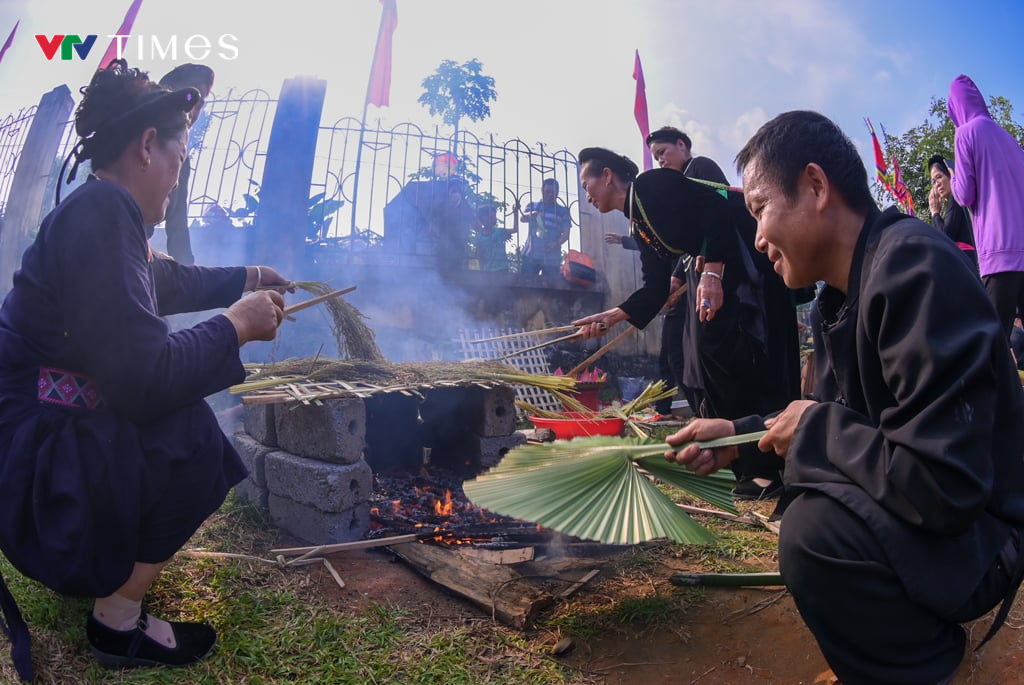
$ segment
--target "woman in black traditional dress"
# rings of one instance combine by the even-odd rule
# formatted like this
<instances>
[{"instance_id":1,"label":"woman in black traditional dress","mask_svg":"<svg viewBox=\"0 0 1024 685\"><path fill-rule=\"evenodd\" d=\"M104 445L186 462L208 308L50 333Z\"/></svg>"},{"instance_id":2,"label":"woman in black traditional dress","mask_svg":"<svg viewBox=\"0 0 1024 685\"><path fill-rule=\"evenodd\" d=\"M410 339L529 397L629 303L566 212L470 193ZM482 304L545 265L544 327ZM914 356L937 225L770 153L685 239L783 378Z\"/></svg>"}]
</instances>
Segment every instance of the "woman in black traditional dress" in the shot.
<instances>
[{"instance_id":1,"label":"woman in black traditional dress","mask_svg":"<svg viewBox=\"0 0 1024 685\"><path fill-rule=\"evenodd\" d=\"M45 218L34 242L27 250L0 313L0 550L20 572L63 594L97 598L86 622L86 637L103 666L185 665L202 659L215 646L216 632L206 623L169 623L146 614L141 605L145 593L173 555L221 504L231 487L245 477L245 468L203 398L245 379L238 348L249 340L272 340L284 313L281 293L264 290L240 297L262 285L286 285L290 282L268 266L209 268L182 265L153 255L147 241L146 227L162 220L187 150L187 114L200 98L195 88L169 92L120 59L95 74L74 116L79 141L70 177L80 161L91 159L93 174ZM29 634L12 597L0 578L0 597L19 674L30 680ZM223 307L227 310L189 329L171 332L161 316Z\"/></svg>"},{"instance_id":2,"label":"woman in black traditional dress","mask_svg":"<svg viewBox=\"0 0 1024 685\"><path fill-rule=\"evenodd\" d=\"M622 321L643 329L656 315L668 297L673 258L681 254L704 255L709 262L723 262L721 308L703 322L693 315L690 322L704 386L698 413L704 417L730 418L748 415L755 406L765 415L782 409L799 396L799 347L795 314L790 291L772 270L770 262L753 247L753 225L741 193L691 179L673 168L653 169L637 176L638 168L630 160L604 148L586 148L580 152L580 181L590 203L603 213L620 209L630 218L631 232L640 247L644 285L616 308L576 320L586 338L604 335L608 327ZM778 479L785 462L777 457L748 446L732 466L738 476Z\"/></svg>"}]
</instances>

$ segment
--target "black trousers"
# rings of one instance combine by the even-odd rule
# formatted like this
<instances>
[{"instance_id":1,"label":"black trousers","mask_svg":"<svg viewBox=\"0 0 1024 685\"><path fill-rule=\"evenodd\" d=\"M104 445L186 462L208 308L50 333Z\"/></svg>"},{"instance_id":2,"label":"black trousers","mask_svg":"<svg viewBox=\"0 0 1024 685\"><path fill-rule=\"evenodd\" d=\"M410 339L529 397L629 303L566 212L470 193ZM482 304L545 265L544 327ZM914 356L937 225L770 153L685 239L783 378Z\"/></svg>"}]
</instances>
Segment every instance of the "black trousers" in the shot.
<instances>
[{"instance_id":1,"label":"black trousers","mask_svg":"<svg viewBox=\"0 0 1024 685\"><path fill-rule=\"evenodd\" d=\"M843 685L934 685L945 682L956 670L964 656L967 637L960 623L982 616L1006 597L1020 553L1020 539L1015 534L966 604L949 616L940 616L909 599L898 577L887 564L885 552L865 522L836 500L816 492L802 492L791 502L784 516L780 534L779 551L780 571L803 619L815 637L824 656Z\"/></svg>"},{"instance_id":2,"label":"black trousers","mask_svg":"<svg viewBox=\"0 0 1024 685\"><path fill-rule=\"evenodd\" d=\"M1019 311L1024 314L1024 272L1014 271L1012 272L1002 272L983 277L982 281L997 312L1000 321L1003 325L1005 334L1009 342L1014 319Z\"/></svg>"}]
</instances>

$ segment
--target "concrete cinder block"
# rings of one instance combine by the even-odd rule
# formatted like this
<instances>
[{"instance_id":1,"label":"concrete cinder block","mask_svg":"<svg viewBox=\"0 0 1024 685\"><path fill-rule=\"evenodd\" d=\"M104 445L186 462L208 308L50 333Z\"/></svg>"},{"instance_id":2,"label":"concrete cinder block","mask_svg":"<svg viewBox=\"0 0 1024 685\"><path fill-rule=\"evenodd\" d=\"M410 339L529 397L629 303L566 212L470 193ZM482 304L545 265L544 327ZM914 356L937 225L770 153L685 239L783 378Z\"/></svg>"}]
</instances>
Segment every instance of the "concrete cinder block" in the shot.
<instances>
[{"instance_id":1,"label":"concrete cinder block","mask_svg":"<svg viewBox=\"0 0 1024 685\"><path fill-rule=\"evenodd\" d=\"M247 477L234 486L235 497L254 503L264 510L268 509L269 490L256 484L251 478Z\"/></svg>"},{"instance_id":2,"label":"concrete cinder block","mask_svg":"<svg viewBox=\"0 0 1024 685\"><path fill-rule=\"evenodd\" d=\"M355 398L323 400L320 405L278 406L275 411L276 443L282 449L299 456L335 463L352 464L362 459L366 438L366 411L362 400Z\"/></svg>"},{"instance_id":3,"label":"concrete cinder block","mask_svg":"<svg viewBox=\"0 0 1024 685\"><path fill-rule=\"evenodd\" d=\"M370 518L368 503L342 512L324 512L314 507L305 505L271 493L268 501L269 517L272 523L310 544L319 545L362 540L369 530Z\"/></svg>"},{"instance_id":4,"label":"concrete cinder block","mask_svg":"<svg viewBox=\"0 0 1024 685\"><path fill-rule=\"evenodd\" d=\"M289 499L297 503L316 508L324 512L343 512L368 503L372 496L373 474L366 462L361 460L353 464L339 464L301 457L282 451L274 451L265 456L265 467L267 488L272 494Z\"/></svg>"},{"instance_id":5,"label":"concrete cinder block","mask_svg":"<svg viewBox=\"0 0 1024 685\"><path fill-rule=\"evenodd\" d=\"M239 454L249 473L249 477L258 487L266 488L265 467L265 457L276 448L266 445L245 432L238 432L233 437L233 443L236 450Z\"/></svg>"},{"instance_id":6,"label":"concrete cinder block","mask_svg":"<svg viewBox=\"0 0 1024 685\"><path fill-rule=\"evenodd\" d=\"M512 449L526 443L527 439L526 435L522 432L516 431L509 435L490 437L480 437L480 462L481 466L489 468L496 466L507 453Z\"/></svg>"},{"instance_id":7,"label":"concrete cinder block","mask_svg":"<svg viewBox=\"0 0 1024 685\"><path fill-rule=\"evenodd\" d=\"M508 436L514 432L516 420L515 395L514 388L503 385L487 389L476 387L469 388L468 402L471 408L475 433L483 437Z\"/></svg>"},{"instance_id":8,"label":"concrete cinder block","mask_svg":"<svg viewBox=\"0 0 1024 685\"><path fill-rule=\"evenodd\" d=\"M243 424L246 432L255 439L265 445L272 447L278 447L275 420L275 404L243 404Z\"/></svg>"}]
</instances>

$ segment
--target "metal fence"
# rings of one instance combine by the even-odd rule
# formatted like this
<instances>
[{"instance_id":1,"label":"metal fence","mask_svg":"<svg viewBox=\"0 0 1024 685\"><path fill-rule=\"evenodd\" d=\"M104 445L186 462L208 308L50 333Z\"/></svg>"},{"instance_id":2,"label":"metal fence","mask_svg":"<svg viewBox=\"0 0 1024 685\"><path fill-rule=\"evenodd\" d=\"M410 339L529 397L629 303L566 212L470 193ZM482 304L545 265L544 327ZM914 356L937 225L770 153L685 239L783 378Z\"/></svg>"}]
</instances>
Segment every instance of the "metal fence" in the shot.
<instances>
[{"instance_id":1,"label":"metal fence","mask_svg":"<svg viewBox=\"0 0 1024 685\"><path fill-rule=\"evenodd\" d=\"M411 123L402 123L387 129L377 126L365 130L358 119L346 117L320 129L313 175L312 195L321 193L328 209L319 225L323 230L317 238L320 242L358 250L389 243L386 209L410 183L457 183L466 186L473 198L496 205L499 209L498 226L510 229L517 225L516 210L540 199L543 179L554 178L559 182L558 203L567 208L573 224L569 246L579 248L579 192L577 159L565 149L550 153L541 144L536 150L517 138L498 143L493 135L483 140L470 132L460 131L457 136L444 136L436 126L431 132ZM522 224L508 247L510 252L520 252L527 236L527 226Z\"/></svg>"},{"instance_id":2,"label":"metal fence","mask_svg":"<svg viewBox=\"0 0 1024 685\"><path fill-rule=\"evenodd\" d=\"M0 123L0 216L3 216L17 166L28 132L37 109L36 105L21 109L17 113L7 115Z\"/></svg>"},{"instance_id":3,"label":"metal fence","mask_svg":"<svg viewBox=\"0 0 1024 685\"><path fill-rule=\"evenodd\" d=\"M517 138L498 142L492 135L482 139L467 131L445 136L437 126L431 132L411 123L365 128L357 118L345 117L319 127L310 194L310 223L308 241L341 253L382 246L386 242L385 209L411 183L461 183L475 200L485 199L498 207L498 226L511 229L517 226L516 210L541 199L542 181L553 177L559 184L558 203L568 209L573 226L568 247L579 249L579 192L577 159L567 150L548 151L542 144L534 148ZM188 217L194 235L206 227L250 227L259 209L259 195L277 99L261 89L237 93L230 89L223 97L210 96L189 136L192 168ZM29 126L37 108L33 106L5 118L0 126L0 217L3 211ZM72 120L66 125L47 185L40 220L54 205L55 188L63 161L77 141ZM522 251L528 231L523 223L506 248L513 257ZM86 179L89 169L87 162L72 183L61 188L62 198ZM160 231L155 240L159 248Z\"/></svg>"}]
</instances>

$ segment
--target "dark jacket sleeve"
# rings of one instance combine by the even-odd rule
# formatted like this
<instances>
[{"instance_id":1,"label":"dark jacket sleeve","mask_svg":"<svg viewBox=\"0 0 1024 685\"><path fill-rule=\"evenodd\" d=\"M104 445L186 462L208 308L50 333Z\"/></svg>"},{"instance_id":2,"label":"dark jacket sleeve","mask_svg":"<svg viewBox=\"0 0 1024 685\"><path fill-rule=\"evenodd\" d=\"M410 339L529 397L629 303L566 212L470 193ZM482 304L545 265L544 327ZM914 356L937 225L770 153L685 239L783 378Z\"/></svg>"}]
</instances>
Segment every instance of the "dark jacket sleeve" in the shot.
<instances>
[{"instance_id":1,"label":"dark jacket sleeve","mask_svg":"<svg viewBox=\"0 0 1024 685\"><path fill-rule=\"evenodd\" d=\"M658 255L652 248L644 243L639 243L643 285L619 306L629 317L629 323L642 330L656 317L668 298L672 271L672 264Z\"/></svg>"},{"instance_id":2,"label":"dark jacket sleeve","mask_svg":"<svg viewBox=\"0 0 1024 685\"><path fill-rule=\"evenodd\" d=\"M634 251L638 251L639 249L636 239L631 236L626 235L622 237L621 242L621 246L625 249Z\"/></svg>"},{"instance_id":3,"label":"dark jacket sleeve","mask_svg":"<svg viewBox=\"0 0 1024 685\"><path fill-rule=\"evenodd\" d=\"M932 214L932 224L955 242L963 243L975 246L972 222L968 210L951 199L944 214Z\"/></svg>"},{"instance_id":4,"label":"dark jacket sleeve","mask_svg":"<svg viewBox=\"0 0 1024 685\"><path fill-rule=\"evenodd\" d=\"M81 368L74 369L94 378L113 411L141 424L210 395L244 379L237 335L231 322L221 314L191 328L172 333L158 313L144 230L138 208L125 193L111 192L98 195L93 207L84 207L81 222L61 234L66 243L61 261L66 275L60 296L68 347L76 350Z\"/></svg>"},{"instance_id":5,"label":"dark jacket sleeve","mask_svg":"<svg viewBox=\"0 0 1024 685\"><path fill-rule=\"evenodd\" d=\"M786 463L786 485L811 486L816 483L852 483L903 522L940 534L956 535L969 528L989 500L993 487L993 439L997 394L993 389L1013 380L1007 353L998 342L1003 339L983 289L964 280L969 274L962 259L952 247L934 245L934 239L920 233L881 244L869 272L864 272L857 309L856 350L834 353L829 375L820 378L820 397L834 399L808 407L800 420ZM844 396L834 378L848 376L848 388L863 383L865 400Z\"/></svg>"},{"instance_id":6,"label":"dark jacket sleeve","mask_svg":"<svg viewBox=\"0 0 1024 685\"><path fill-rule=\"evenodd\" d=\"M241 297L246 278L246 269L242 267L206 267L182 265L173 260L155 258L152 263L152 270L157 296L158 313L162 316L172 314L201 311L218 308L228 307Z\"/></svg>"}]
</instances>

